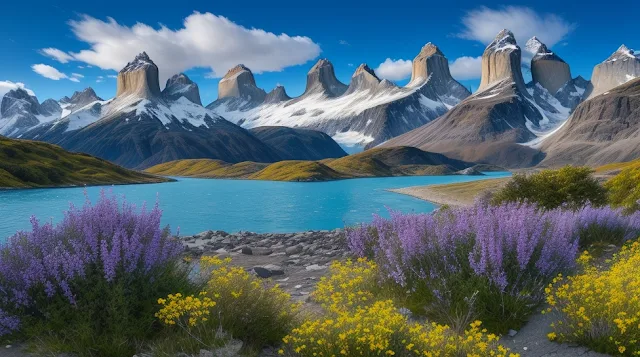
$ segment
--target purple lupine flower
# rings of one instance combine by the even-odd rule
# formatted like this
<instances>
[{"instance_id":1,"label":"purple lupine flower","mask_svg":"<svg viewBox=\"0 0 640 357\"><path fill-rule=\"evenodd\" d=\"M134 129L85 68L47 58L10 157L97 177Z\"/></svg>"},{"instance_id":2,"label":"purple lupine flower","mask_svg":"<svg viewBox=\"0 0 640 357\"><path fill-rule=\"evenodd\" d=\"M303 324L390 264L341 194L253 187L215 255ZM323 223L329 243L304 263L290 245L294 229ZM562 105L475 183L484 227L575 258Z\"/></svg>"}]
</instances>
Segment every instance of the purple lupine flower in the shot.
<instances>
[{"instance_id":1,"label":"purple lupine flower","mask_svg":"<svg viewBox=\"0 0 640 357\"><path fill-rule=\"evenodd\" d=\"M54 225L50 222L41 224L35 217L31 218L32 231L15 233L0 249L0 336L15 330L20 322L9 312L19 308L32 307L31 291L39 289L49 297L60 294L68 299L69 303L75 304L74 280L84 278L87 271L102 271L106 282L112 282L121 271L126 273L139 272L149 274L155 267L159 267L179 258L183 248L182 244L171 237L170 230L159 227L162 213L156 204L151 211L144 206L138 211L135 206L124 201L120 202L114 195L102 191L99 200L93 205L88 199L82 209L71 205L59 224Z\"/></svg>"}]
</instances>

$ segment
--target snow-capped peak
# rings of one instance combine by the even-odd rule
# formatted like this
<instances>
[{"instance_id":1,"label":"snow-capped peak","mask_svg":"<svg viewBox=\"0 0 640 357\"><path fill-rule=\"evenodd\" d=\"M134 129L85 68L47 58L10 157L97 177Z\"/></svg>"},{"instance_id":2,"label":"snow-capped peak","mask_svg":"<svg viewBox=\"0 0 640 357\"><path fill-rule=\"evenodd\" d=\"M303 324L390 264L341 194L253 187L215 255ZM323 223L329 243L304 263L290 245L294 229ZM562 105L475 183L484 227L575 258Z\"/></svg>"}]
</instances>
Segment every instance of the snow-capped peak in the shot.
<instances>
[{"instance_id":1,"label":"snow-capped peak","mask_svg":"<svg viewBox=\"0 0 640 357\"><path fill-rule=\"evenodd\" d=\"M151 66L155 66L154 62L150 59L146 52L142 52L135 57L133 61L128 63L120 72L127 72L134 71Z\"/></svg>"}]
</instances>

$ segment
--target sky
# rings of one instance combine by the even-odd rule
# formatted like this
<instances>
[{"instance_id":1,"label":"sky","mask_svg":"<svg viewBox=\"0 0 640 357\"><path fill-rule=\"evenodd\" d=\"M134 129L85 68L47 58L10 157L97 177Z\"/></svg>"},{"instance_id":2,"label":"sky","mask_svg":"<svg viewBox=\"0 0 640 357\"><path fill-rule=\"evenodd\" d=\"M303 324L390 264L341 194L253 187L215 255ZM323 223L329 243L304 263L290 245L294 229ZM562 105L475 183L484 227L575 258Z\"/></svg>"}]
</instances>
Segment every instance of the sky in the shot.
<instances>
[{"instance_id":1,"label":"sky","mask_svg":"<svg viewBox=\"0 0 640 357\"><path fill-rule=\"evenodd\" d=\"M404 86L410 77L410 62L427 42L435 43L448 58L452 75L467 87L477 90L480 76L480 57L485 47L502 28L511 29L522 48L528 38L535 35L570 65L572 74L589 79L594 66L604 60L622 44L640 50L637 15L640 10L640 1L621 0L611 4L554 0L500 2L454 1L404 1L400 2L328 0L318 1L206 1L194 0L165 2L157 1L57 1L10 1L4 4L0 13L0 96L12 88L23 87L33 91L41 102L48 98L58 99L90 86L104 99L115 96L117 72L140 52L146 51L159 68L161 88L171 75L183 72L199 85L203 103L207 104L216 99L218 80L234 65L243 63L254 72L258 86L268 91L281 83L291 97L299 95L304 91L307 72L319 58L327 58L333 63L337 78L347 84L359 64L366 63L381 76Z\"/></svg>"}]
</instances>

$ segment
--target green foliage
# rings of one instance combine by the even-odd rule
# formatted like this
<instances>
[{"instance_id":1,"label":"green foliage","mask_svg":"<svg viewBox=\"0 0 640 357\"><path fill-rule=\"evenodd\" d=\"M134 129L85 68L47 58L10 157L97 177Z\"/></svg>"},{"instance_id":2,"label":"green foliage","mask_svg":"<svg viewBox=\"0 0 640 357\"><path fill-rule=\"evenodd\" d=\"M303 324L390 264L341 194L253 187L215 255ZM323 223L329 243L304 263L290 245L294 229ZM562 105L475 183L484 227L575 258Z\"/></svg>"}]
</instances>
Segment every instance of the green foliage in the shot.
<instances>
[{"instance_id":1,"label":"green foliage","mask_svg":"<svg viewBox=\"0 0 640 357\"><path fill-rule=\"evenodd\" d=\"M44 318L33 319L24 332L26 337L33 337L30 341L36 351L76 353L80 356L118 357L135 355L150 340L162 332L162 328L153 315L160 309L155 303L158 296L162 296L176 290L187 291L195 290L188 278L188 270L176 264L167 264L153 272L155 279L151 281L148 274L121 275L116 281L109 283L104 279L104 272L94 270L83 279L78 279L71 284L78 293L75 306L70 304L66 297L59 295L49 298L42 292L36 305L44 307L41 312Z\"/></svg>"},{"instance_id":2,"label":"green foliage","mask_svg":"<svg viewBox=\"0 0 640 357\"><path fill-rule=\"evenodd\" d=\"M125 169L101 159L84 154L68 152L57 146L45 143L25 140L17 140L0 137L0 188L63 186L93 184L111 184L157 182L165 182L167 179L157 177Z\"/></svg>"},{"instance_id":3,"label":"green foliage","mask_svg":"<svg viewBox=\"0 0 640 357\"><path fill-rule=\"evenodd\" d=\"M629 212L640 210L640 167L631 167L624 170L604 184L609 194L609 201L612 206L622 207Z\"/></svg>"},{"instance_id":4,"label":"green foliage","mask_svg":"<svg viewBox=\"0 0 640 357\"><path fill-rule=\"evenodd\" d=\"M544 170L531 175L517 174L503 188L496 192L492 200L493 205L508 202L527 202L534 203L546 209L553 209L565 205L570 208L577 209L589 203L594 206L601 206L607 203L607 191L592 175L593 171L586 167L579 167L567 166L557 170Z\"/></svg>"}]
</instances>

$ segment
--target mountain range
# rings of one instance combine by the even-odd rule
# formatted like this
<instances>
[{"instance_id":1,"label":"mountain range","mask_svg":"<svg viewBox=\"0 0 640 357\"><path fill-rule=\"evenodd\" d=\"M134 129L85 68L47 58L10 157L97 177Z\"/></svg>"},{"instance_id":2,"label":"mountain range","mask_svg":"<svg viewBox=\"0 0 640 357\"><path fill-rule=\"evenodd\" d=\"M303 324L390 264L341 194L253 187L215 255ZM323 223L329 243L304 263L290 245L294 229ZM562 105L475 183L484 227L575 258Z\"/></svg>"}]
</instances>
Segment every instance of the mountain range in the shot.
<instances>
[{"instance_id":1,"label":"mountain range","mask_svg":"<svg viewBox=\"0 0 640 357\"><path fill-rule=\"evenodd\" d=\"M292 99L281 85L268 92L258 87L250 69L241 64L234 67L219 81L219 97L206 107L202 105L198 85L182 73L170 77L161 91L156 64L143 51L118 73L116 97L104 101L90 88L59 100L48 99L42 102L24 89L15 89L3 96L0 106L0 135L44 141L57 144L70 151L84 152L130 168L142 169L166 162L183 159L213 159L232 164L242 162L270 163L285 160L318 160L346 156L345 147L361 148L407 146L445 155L452 159L514 168L538 165L587 164L629 160L638 157L638 78L640 74L640 56L623 45L602 63L594 67L591 81L572 76L569 64L534 36L521 48L510 31L502 30L486 48L482 57L482 75L479 89L473 94L451 77L447 58L435 44L427 43L413 60L411 81L402 88L387 80L381 80L368 65L362 64L354 72L349 84L341 83L335 76L333 65L326 59L320 59L308 70L304 94ZM522 51L529 52L532 81L526 84L521 71Z\"/></svg>"}]
</instances>

